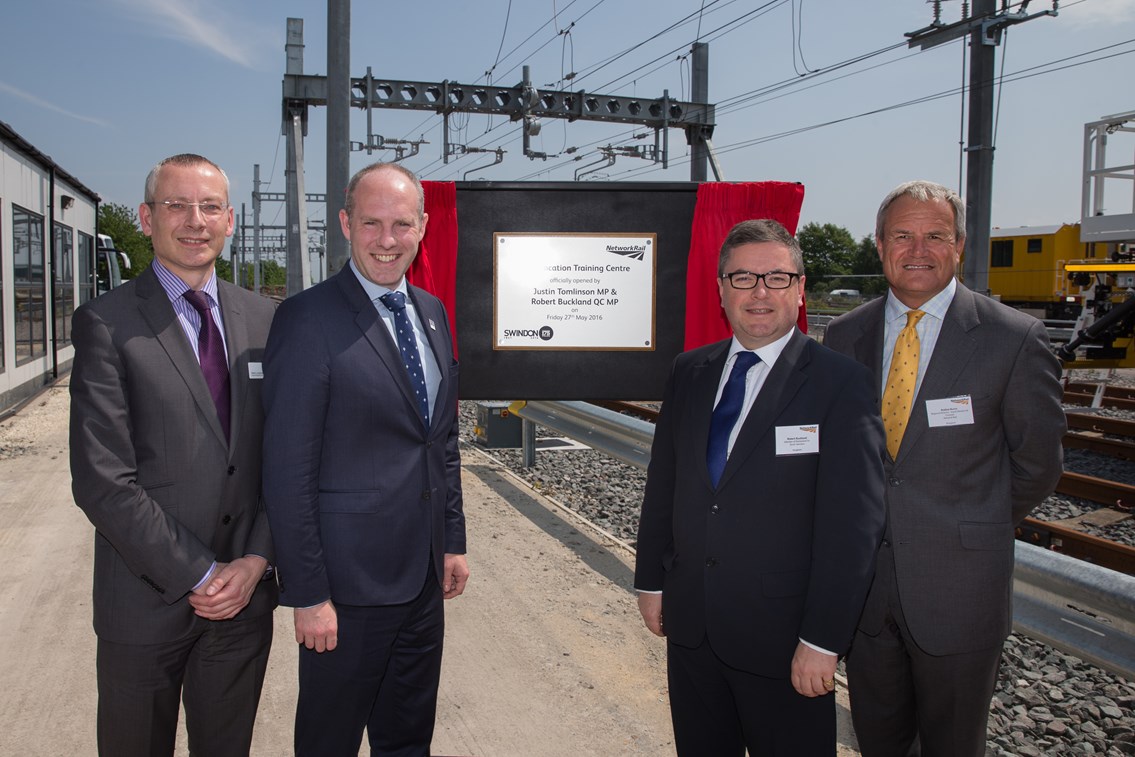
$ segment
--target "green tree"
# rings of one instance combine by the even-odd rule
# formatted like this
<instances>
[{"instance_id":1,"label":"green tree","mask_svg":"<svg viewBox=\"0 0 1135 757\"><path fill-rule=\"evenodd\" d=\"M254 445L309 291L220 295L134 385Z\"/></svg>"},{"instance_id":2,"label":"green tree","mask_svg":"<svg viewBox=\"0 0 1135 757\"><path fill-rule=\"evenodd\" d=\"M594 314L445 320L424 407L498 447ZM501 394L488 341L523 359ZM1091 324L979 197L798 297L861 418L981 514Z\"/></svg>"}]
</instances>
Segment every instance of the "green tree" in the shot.
<instances>
[{"instance_id":1,"label":"green tree","mask_svg":"<svg viewBox=\"0 0 1135 757\"><path fill-rule=\"evenodd\" d=\"M836 284L838 275L849 273L857 251L857 245L852 235L846 228L833 224L824 224L808 223L798 231L797 238L803 251L807 278L807 290L829 291Z\"/></svg>"},{"instance_id":2,"label":"green tree","mask_svg":"<svg viewBox=\"0 0 1135 757\"><path fill-rule=\"evenodd\" d=\"M859 244L851 268L851 273L868 277L855 279L858 284L851 288L859 289L865 297L880 295L886 292L887 286L874 238L870 235L865 235Z\"/></svg>"},{"instance_id":3,"label":"green tree","mask_svg":"<svg viewBox=\"0 0 1135 757\"><path fill-rule=\"evenodd\" d=\"M129 269L122 271L123 279L136 278L153 260L153 250L150 238L141 231L135 209L123 204L107 203L99 205L98 216L99 233L106 234L114 240L116 249L126 253L131 263Z\"/></svg>"}]
</instances>

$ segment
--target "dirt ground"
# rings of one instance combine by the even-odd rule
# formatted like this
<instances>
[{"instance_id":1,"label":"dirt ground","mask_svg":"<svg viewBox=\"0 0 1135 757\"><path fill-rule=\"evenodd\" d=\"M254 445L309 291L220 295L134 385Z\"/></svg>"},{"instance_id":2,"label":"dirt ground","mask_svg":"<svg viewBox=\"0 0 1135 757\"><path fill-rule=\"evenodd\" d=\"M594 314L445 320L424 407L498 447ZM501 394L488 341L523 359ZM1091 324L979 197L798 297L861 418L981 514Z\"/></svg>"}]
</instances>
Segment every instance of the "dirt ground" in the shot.
<instances>
[{"instance_id":1,"label":"dirt ground","mask_svg":"<svg viewBox=\"0 0 1135 757\"><path fill-rule=\"evenodd\" d=\"M474 450L465 451L463 475L472 577L465 595L447 603L446 647L433 752L439 755L515 756L658 755L673 754L665 681L664 643L647 632L638 615L631 589L633 554L616 540L591 528ZM6 685L0 688L0 755L94 755L96 695L90 599L92 527L71 500L67 455L67 389L65 380L0 425L0 554L4 555L5 579L0 590L0 652ZM276 613L276 634L255 734L252 755L275 757L291 753L296 657L290 609ZM839 690L841 755L855 755L843 688ZM188 755L183 731L176 754Z\"/></svg>"}]
</instances>

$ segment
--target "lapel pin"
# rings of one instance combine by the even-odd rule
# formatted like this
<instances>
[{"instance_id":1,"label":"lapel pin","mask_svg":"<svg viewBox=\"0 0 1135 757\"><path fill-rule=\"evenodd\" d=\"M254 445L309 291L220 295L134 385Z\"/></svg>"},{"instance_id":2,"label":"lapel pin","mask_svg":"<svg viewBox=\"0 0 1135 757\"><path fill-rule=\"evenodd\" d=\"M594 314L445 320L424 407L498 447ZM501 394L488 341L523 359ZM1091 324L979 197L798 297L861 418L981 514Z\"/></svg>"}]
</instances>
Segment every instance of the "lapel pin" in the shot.
<instances>
[{"instance_id":1,"label":"lapel pin","mask_svg":"<svg viewBox=\"0 0 1135 757\"><path fill-rule=\"evenodd\" d=\"M428 319L430 329L432 330L436 330L436 326L433 320L432 319Z\"/></svg>"}]
</instances>

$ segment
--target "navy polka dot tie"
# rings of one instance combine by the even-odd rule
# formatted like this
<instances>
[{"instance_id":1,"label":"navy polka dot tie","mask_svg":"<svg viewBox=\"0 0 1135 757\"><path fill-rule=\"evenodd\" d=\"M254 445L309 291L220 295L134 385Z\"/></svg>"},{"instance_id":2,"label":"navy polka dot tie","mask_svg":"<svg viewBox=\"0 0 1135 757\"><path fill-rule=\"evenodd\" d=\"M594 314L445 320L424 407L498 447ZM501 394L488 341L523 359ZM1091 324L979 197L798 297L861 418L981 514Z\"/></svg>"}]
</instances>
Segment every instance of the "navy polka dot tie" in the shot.
<instances>
[{"instance_id":1,"label":"navy polka dot tie","mask_svg":"<svg viewBox=\"0 0 1135 757\"><path fill-rule=\"evenodd\" d=\"M400 292L389 292L380 298L385 307L393 313L397 343L417 401L420 415L425 427L429 428L429 403L424 376L424 371L413 328L406 310L405 295Z\"/></svg>"}]
</instances>

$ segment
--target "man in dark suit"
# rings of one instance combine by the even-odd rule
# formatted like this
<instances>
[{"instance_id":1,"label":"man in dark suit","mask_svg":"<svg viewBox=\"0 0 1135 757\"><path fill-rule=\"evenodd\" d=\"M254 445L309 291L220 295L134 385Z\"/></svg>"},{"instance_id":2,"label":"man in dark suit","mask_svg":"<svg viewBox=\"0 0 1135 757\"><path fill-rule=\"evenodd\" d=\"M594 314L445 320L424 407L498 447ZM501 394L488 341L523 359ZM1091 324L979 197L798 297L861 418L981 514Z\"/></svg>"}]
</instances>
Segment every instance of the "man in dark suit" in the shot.
<instances>
[{"instance_id":1,"label":"man in dark suit","mask_svg":"<svg viewBox=\"0 0 1135 757\"><path fill-rule=\"evenodd\" d=\"M331 279L283 303L268 342L265 366L265 498L277 545L282 604L293 606L300 659L295 741L297 755L356 755L365 726L374 755L427 755L433 732L444 630L442 600L462 594L468 575L458 447L457 368L445 310L437 297L407 283L404 275L416 255L427 221L421 184L413 174L396 164L374 164L352 177L339 221L351 245L351 264Z\"/></svg>"},{"instance_id":2,"label":"man in dark suit","mask_svg":"<svg viewBox=\"0 0 1135 757\"><path fill-rule=\"evenodd\" d=\"M834 675L838 656L848 648L867 589L883 524L882 429L875 409L871 375L861 366L820 346L794 328L804 294L803 258L797 241L775 220L745 221L732 228L720 251L718 272L721 301L734 338L681 354L674 363L656 427L639 528L635 584L644 621L651 631L668 639L668 678L676 747L679 755L771 755L793 757L836 754Z\"/></svg>"},{"instance_id":3,"label":"man in dark suit","mask_svg":"<svg viewBox=\"0 0 1135 757\"><path fill-rule=\"evenodd\" d=\"M94 626L98 639L98 740L100 755L150 755L173 754L180 699L185 706L189 748L196 755L247 755L271 642L276 587L267 570L273 554L267 519L260 500L261 432L260 363L273 312L272 302L216 278L213 264L233 230L234 214L228 202L228 180L218 166L198 155L178 155L162 161L149 174L139 215L143 231L153 239L154 263L134 280L78 308L72 321L75 356L71 382L70 452L74 499L95 526Z\"/></svg>"},{"instance_id":4,"label":"man in dark suit","mask_svg":"<svg viewBox=\"0 0 1135 757\"><path fill-rule=\"evenodd\" d=\"M985 752L987 718L1003 642L1010 631L1015 526L1053 489L1061 473L1061 439L1065 429L1058 364L1049 350L1044 323L970 291L953 278L965 241L964 203L955 192L937 184L920 180L899 186L884 199L877 216L876 241L890 293L831 322L824 343L870 367L887 427L886 494L888 522L873 582L847 664L853 720L860 746L865 757L900 755L982 756Z\"/></svg>"}]
</instances>

